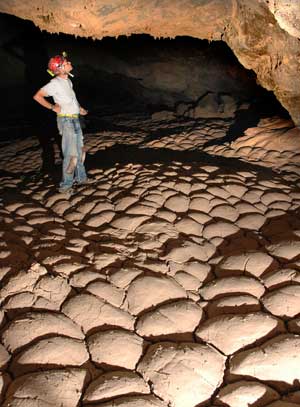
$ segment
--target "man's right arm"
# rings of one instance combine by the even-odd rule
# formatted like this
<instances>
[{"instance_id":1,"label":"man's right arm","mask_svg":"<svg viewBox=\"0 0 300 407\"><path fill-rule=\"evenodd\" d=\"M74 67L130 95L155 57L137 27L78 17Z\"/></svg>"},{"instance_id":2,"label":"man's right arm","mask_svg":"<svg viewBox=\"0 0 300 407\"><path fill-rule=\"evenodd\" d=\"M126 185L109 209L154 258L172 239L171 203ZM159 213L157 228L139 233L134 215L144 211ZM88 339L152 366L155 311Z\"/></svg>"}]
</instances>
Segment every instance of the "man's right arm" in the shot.
<instances>
[{"instance_id":1,"label":"man's right arm","mask_svg":"<svg viewBox=\"0 0 300 407\"><path fill-rule=\"evenodd\" d=\"M49 96L41 89L39 89L35 95L34 94L33 99L39 103L39 104L48 109L51 110L56 111L54 112L59 113L61 109L60 110L60 106L56 104L54 105L47 101L45 98Z\"/></svg>"}]
</instances>

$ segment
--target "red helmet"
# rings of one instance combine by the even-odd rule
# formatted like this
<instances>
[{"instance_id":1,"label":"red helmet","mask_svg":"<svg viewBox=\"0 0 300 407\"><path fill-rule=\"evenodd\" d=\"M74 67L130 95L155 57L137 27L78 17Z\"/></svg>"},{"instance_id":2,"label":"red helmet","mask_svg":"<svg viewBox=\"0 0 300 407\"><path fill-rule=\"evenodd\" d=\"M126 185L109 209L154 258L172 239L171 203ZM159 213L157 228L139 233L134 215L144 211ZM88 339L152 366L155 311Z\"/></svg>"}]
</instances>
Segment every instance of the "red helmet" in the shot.
<instances>
[{"instance_id":1,"label":"red helmet","mask_svg":"<svg viewBox=\"0 0 300 407\"><path fill-rule=\"evenodd\" d=\"M66 59L64 56L60 55L56 55L49 60L48 65L48 69L55 75L59 74L61 68L63 64Z\"/></svg>"}]
</instances>

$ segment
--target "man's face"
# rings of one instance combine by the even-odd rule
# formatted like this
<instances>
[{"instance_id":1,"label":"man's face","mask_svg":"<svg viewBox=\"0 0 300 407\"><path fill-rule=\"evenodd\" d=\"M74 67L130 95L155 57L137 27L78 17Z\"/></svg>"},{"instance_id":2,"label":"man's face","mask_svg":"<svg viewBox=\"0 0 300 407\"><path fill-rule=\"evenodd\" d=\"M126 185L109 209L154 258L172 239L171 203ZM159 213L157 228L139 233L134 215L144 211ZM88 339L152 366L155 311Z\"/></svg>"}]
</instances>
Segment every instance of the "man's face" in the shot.
<instances>
[{"instance_id":1,"label":"man's face","mask_svg":"<svg viewBox=\"0 0 300 407\"><path fill-rule=\"evenodd\" d=\"M71 61L65 60L62 65L62 68L64 72L68 73L73 69Z\"/></svg>"}]
</instances>

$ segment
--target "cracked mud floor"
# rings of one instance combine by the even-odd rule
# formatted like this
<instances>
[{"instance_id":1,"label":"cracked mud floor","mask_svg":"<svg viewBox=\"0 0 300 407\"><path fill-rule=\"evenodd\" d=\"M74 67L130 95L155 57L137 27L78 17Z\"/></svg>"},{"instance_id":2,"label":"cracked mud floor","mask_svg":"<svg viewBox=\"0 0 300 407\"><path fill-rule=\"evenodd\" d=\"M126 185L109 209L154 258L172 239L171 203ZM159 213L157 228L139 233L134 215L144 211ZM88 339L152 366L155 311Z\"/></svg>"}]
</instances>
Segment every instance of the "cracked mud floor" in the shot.
<instances>
[{"instance_id":1,"label":"cracked mud floor","mask_svg":"<svg viewBox=\"0 0 300 407\"><path fill-rule=\"evenodd\" d=\"M180 123L118 117L114 129L85 135L88 151L87 166L91 184L76 187L71 196L57 193L55 177L39 174L41 152L37 141L29 137L0 145L1 167L0 328L0 395L2 407L69 407L84 406L173 407L219 406L242 407L293 407L300 405L300 158L300 132L288 122L277 118L264 119L244 136L230 143L220 143L230 125L229 121L213 120ZM57 165L60 169L59 153L56 148Z\"/></svg>"}]
</instances>

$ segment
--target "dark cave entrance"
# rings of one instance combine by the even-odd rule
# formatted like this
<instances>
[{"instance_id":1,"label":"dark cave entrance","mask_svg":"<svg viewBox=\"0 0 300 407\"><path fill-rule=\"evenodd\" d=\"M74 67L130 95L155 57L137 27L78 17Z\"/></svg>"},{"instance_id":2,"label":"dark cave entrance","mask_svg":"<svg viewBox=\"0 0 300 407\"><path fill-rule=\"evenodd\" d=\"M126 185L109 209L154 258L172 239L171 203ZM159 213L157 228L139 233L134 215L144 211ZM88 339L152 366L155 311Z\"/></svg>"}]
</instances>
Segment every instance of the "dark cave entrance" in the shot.
<instances>
[{"instance_id":1,"label":"dark cave entrance","mask_svg":"<svg viewBox=\"0 0 300 407\"><path fill-rule=\"evenodd\" d=\"M229 136L234 138L236 133L256 124L261 117L276 115L290 117L272 93L257 85L255 73L242 67L228 46L223 42L210 42L189 37L177 37L173 39L155 39L147 35L122 36L116 39L108 37L98 41L61 34L50 34L39 30L32 22L23 20L10 15L0 14L1 27L0 36L1 70L0 81L1 94L5 96L0 126L0 138L15 135L26 136L31 128L37 125L39 131L44 127L43 123L47 123L47 129L54 126L53 113L47 111L32 101L32 95L52 78L46 73L48 58L66 50L74 66L74 86L81 104L87 107L90 113L86 123L90 130L96 130L111 120L116 114L149 115L160 110L174 111L177 117L185 117L201 119L201 110L195 118L195 107L202 103L204 110L211 101L217 105L228 94L234 101L236 114L228 117L237 119Z\"/></svg>"}]
</instances>

